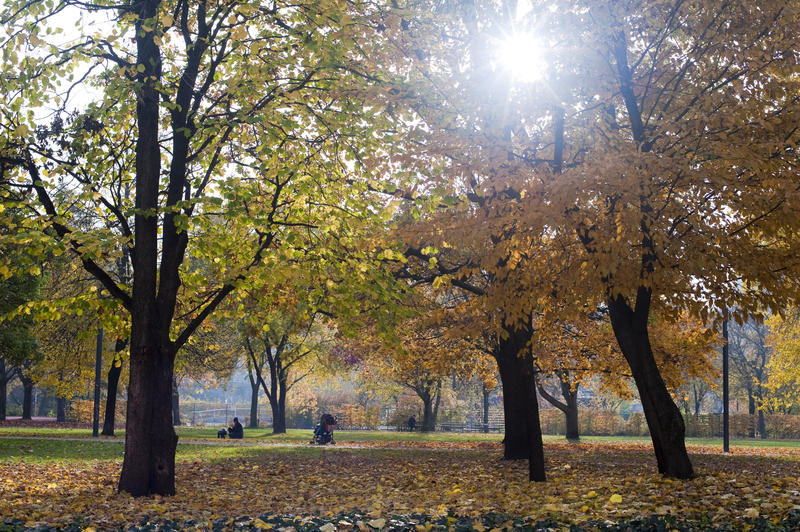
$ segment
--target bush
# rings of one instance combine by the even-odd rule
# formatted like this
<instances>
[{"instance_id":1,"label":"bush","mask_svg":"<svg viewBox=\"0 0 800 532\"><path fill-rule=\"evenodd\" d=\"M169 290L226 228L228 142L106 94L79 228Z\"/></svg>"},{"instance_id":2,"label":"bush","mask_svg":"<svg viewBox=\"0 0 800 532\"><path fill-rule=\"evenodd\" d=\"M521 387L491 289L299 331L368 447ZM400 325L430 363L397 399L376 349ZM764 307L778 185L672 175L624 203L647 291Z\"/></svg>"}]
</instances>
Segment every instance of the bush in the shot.
<instances>
[{"instance_id":1,"label":"bush","mask_svg":"<svg viewBox=\"0 0 800 532\"><path fill-rule=\"evenodd\" d=\"M579 431L581 435L617 436L648 436L649 432L643 413L639 412L631 413L626 421L617 411L579 408ZM684 415L687 437L709 438L722 436L723 427L722 414L701 414L697 416ZM768 438L775 439L800 439L800 415L789 415L767 414L765 418ZM734 438L748 438L757 427L758 415L740 414L730 414L730 435ZM565 415L557 408L547 408L540 411L542 431L546 434L565 434Z\"/></svg>"}]
</instances>

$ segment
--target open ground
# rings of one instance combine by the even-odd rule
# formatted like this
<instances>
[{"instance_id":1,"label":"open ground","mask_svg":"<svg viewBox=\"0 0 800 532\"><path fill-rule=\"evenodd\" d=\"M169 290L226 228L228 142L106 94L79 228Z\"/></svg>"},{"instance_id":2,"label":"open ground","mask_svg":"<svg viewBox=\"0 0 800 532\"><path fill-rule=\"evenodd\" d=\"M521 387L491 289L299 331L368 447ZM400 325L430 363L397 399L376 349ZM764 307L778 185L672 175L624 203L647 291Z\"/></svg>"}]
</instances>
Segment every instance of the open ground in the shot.
<instances>
[{"instance_id":1,"label":"open ground","mask_svg":"<svg viewBox=\"0 0 800 532\"><path fill-rule=\"evenodd\" d=\"M497 527L516 528L522 523L551 522L563 525L629 522L634 519L662 516L669 523L690 523L699 528L791 530L800 511L800 443L774 441L770 447L754 447L755 442L737 441L728 456L712 441L688 442L698 476L687 482L658 477L649 443L629 438L585 438L580 444L566 443L560 438L546 438L548 483L529 483L526 462L502 460L501 435L434 433L338 432L336 447L308 446L309 431L291 430L285 435L273 436L264 431L249 430L244 441L216 440L214 429L180 429L181 441L178 447L177 496L136 498L116 492L123 450L121 437L92 440L85 429L0 427L0 514L2 522L20 525L116 529L157 519L204 528L235 527L271 528L267 515L301 516L312 527L324 522L335 528L391 528L392 516L407 516L398 522L411 529L469 523L477 530L483 529L486 515L502 515Z\"/></svg>"}]
</instances>

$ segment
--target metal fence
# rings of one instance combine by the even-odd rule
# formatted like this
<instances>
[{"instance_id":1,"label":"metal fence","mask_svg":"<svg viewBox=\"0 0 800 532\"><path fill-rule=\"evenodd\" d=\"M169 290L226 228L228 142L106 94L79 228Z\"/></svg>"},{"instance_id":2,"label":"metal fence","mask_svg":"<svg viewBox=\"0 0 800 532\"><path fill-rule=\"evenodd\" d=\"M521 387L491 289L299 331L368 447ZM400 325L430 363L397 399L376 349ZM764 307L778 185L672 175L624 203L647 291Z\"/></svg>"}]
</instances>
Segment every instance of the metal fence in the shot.
<instances>
[{"instance_id":1,"label":"metal fence","mask_svg":"<svg viewBox=\"0 0 800 532\"><path fill-rule=\"evenodd\" d=\"M228 426L232 421L233 417L238 417L241 423L246 426L249 425L250 408L239 406L233 404L224 406L217 408L198 408L194 405L190 406L182 411L181 416L185 424L192 426ZM273 421L268 409L259 408L258 414L259 426L269 426Z\"/></svg>"}]
</instances>

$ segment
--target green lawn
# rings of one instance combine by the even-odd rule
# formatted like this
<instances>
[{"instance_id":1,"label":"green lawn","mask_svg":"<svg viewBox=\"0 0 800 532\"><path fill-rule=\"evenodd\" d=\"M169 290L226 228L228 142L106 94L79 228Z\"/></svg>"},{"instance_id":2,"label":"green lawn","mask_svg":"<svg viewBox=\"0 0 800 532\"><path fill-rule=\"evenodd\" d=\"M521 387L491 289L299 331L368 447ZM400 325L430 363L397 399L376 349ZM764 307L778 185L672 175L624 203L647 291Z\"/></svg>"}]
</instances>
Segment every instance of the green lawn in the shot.
<instances>
[{"instance_id":1,"label":"green lawn","mask_svg":"<svg viewBox=\"0 0 800 532\"><path fill-rule=\"evenodd\" d=\"M23 437L1 437L0 442L0 462L22 462L36 464L50 464L70 462L87 462L97 460L116 460L121 462L124 452L124 445L122 441L97 441L89 439L83 441L27 438ZM177 444L176 461L200 460L204 462L212 462L235 458L244 459L265 454L278 454L285 453L294 456L318 456L330 451L380 456L386 458L427 452L423 450L411 449L385 449L379 448L351 449L317 446L285 447L272 447L241 445L234 442L225 445ZM456 450L452 453L467 453L471 451Z\"/></svg>"},{"instance_id":2,"label":"green lawn","mask_svg":"<svg viewBox=\"0 0 800 532\"><path fill-rule=\"evenodd\" d=\"M385 443L414 441L434 442L502 441L503 435L499 434L437 432L433 433L382 431L335 431L335 438L338 443L381 442ZM75 429L44 427L0 427L0 437L17 436L21 437L32 436L38 437L91 438L91 431L87 429ZM303 444L309 441L313 432L309 429L288 429L286 434L273 435L268 427L257 429L245 429L245 440L268 443ZM730 443L735 447L762 447L766 448L783 447L800 448L800 440L733 439ZM215 427L177 427L176 432L182 440L217 440L216 434L219 429ZM587 443L650 443L650 437L609 436L582 436L581 441ZM686 438L687 445L714 446L722 447L722 438ZM117 430L114 437L100 436L101 440L124 440L124 430ZM544 442L563 442L564 437L556 435L544 435Z\"/></svg>"}]
</instances>

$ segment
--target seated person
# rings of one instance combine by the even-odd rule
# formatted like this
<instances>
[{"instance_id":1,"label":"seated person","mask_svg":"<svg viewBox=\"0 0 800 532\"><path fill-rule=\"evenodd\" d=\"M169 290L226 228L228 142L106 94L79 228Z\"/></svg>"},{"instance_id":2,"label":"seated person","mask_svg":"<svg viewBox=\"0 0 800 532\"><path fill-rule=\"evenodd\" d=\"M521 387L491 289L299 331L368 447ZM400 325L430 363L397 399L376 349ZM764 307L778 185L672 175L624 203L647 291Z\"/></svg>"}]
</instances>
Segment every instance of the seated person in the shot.
<instances>
[{"instance_id":1,"label":"seated person","mask_svg":"<svg viewBox=\"0 0 800 532\"><path fill-rule=\"evenodd\" d=\"M228 428L228 434L231 439L243 439L243 427L239 421L238 417L234 417L232 426Z\"/></svg>"}]
</instances>

